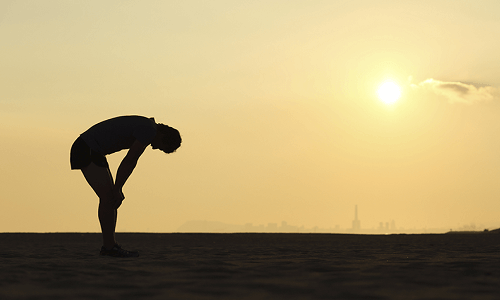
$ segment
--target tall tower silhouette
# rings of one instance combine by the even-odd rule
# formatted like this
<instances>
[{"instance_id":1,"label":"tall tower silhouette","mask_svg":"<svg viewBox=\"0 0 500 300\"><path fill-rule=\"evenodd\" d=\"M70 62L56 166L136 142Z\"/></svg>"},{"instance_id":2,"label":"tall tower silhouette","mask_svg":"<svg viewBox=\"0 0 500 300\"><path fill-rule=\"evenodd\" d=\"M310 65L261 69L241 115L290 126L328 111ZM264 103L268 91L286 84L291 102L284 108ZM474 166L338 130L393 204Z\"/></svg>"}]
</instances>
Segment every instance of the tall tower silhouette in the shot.
<instances>
[{"instance_id":1,"label":"tall tower silhouette","mask_svg":"<svg viewBox=\"0 0 500 300\"><path fill-rule=\"evenodd\" d=\"M357 205L355 205L355 218L352 222L352 227L353 231L359 231L360 229L360 220L358 220L358 214Z\"/></svg>"}]
</instances>

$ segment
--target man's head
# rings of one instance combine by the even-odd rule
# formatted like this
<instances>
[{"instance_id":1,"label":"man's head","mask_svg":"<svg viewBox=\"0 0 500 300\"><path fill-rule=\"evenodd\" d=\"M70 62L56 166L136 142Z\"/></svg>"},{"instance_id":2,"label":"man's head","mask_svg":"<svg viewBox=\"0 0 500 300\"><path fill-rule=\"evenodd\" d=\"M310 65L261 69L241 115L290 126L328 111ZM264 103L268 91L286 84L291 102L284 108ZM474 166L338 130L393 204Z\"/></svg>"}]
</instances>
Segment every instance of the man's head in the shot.
<instances>
[{"instance_id":1,"label":"man's head","mask_svg":"<svg viewBox=\"0 0 500 300\"><path fill-rule=\"evenodd\" d=\"M154 140L152 141L151 145L153 149L159 149L166 153L171 153L175 152L177 148L179 148L182 141L179 131L169 126L157 122L157 134Z\"/></svg>"}]
</instances>

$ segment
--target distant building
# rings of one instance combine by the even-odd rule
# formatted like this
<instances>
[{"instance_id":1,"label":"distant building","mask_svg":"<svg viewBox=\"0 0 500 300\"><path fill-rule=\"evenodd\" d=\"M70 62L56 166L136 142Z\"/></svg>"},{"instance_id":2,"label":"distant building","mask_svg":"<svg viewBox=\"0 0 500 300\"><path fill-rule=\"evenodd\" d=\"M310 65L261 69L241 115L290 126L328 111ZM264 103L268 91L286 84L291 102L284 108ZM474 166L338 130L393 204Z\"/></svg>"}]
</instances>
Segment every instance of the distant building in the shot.
<instances>
[{"instance_id":1,"label":"distant building","mask_svg":"<svg viewBox=\"0 0 500 300\"><path fill-rule=\"evenodd\" d=\"M352 227L353 231L359 231L361 229L360 226L360 220L358 218L358 214L357 205L355 205L355 218L352 223Z\"/></svg>"},{"instance_id":2,"label":"distant building","mask_svg":"<svg viewBox=\"0 0 500 300\"><path fill-rule=\"evenodd\" d=\"M255 231L254 227L252 223L246 223L244 226L244 231L247 232L251 232Z\"/></svg>"},{"instance_id":3,"label":"distant building","mask_svg":"<svg viewBox=\"0 0 500 300\"><path fill-rule=\"evenodd\" d=\"M267 230L270 232L277 232L278 230L278 224L276 223L268 223Z\"/></svg>"}]
</instances>

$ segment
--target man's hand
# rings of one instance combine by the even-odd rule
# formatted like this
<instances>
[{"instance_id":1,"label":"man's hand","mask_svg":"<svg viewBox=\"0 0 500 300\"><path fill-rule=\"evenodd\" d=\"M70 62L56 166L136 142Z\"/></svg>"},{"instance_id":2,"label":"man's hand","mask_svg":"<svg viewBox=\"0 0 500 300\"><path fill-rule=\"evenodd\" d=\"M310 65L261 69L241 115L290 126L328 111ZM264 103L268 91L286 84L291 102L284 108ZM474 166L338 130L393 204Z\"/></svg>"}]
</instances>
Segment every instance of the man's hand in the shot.
<instances>
[{"instance_id":1,"label":"man's hand","mask_svg":"<svg viewBox=\"0 0 500 300\"><path fill-rule=\"evenodd\" d=\"M124 198L125 198L122 192L122 188L128 178L131 174L135 167L139 158L142 154L147 146L136 140L131 147L122 161L117 171L115 186L113 193L114 199L115 200L114 209L119 208Z\"/></svg>"},{"instance_id":2,"label":"man's hand","mask_svg":"<svg viewBox=\"0 0 500 300\"><path fill-rule=\"evenodd\" d=\"M113 209L117 209L121 206L122 202L125 198L121 188L115 188L113 192L113 194L115 201L113 208Z\"/></svg>"}]
</instances>

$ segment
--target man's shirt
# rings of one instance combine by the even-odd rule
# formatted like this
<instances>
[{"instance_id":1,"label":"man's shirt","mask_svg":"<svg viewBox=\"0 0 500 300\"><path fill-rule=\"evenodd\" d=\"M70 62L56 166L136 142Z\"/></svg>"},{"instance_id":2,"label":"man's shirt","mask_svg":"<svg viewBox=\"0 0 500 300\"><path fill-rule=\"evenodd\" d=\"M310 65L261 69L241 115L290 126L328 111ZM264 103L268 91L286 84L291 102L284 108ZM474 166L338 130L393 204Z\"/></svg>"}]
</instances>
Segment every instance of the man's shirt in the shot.
<instances>
[{"instance_id":1,"label":"man's shirt","mask_svg":"<svg viewBox=\"0 0 500 300\"><path fill-rule=\"evenodd\" d=\"M141 116L121 116L109 119L96 124L80 135L90 148L104 155L106 155L126 149L129 149L136 139L137 140L145 145L150 144L156 135L157 127L154 118L149 118Z\"/></svg>"}]
</instances>

